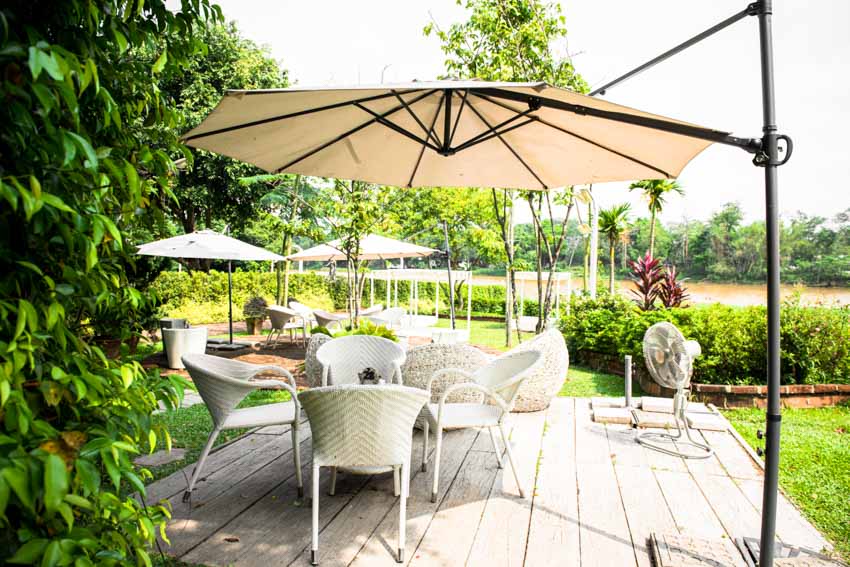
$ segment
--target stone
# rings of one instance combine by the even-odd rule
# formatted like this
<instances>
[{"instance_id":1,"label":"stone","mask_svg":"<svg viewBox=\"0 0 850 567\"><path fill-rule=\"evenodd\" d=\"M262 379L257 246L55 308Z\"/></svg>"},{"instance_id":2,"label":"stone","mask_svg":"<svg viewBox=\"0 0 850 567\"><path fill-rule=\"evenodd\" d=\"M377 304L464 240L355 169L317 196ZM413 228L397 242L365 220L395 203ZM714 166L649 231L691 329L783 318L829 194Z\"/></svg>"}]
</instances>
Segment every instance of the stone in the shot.
<instances>
[{"instance_id":1,"label":"stone","mask_svg":"<svg viewBox=\"0 0 850 567\"><path fill-rule=\"evenodd\" d=\"M633 413L637 426L641 428L648 428L675 429L676 427L675 417L670 413L650 412L642 410L634 410Z\"/></svg>"},{"instance_id":2,"label":"stone","mask_svg":"<svg viewBox=\"0 0 850 567\"><path fill-rule=\"evenodd\" d=\"M633 416L631 410L627 408L607 407L602 407L593 409L593 420L599 423L622 424L631 425L633 422Z\"/></svg>"},{"instance_id":3,"label":"stone","mask_svg":"<svg viewBox=\"0 0 850 567\"><path fill-rule=\"evenodd\" d=\"M651 545L656 567L715 567L719 566L730 567L748 567L748 563L733 542L728 539L706 539L676 534L651 534Z\"/></svg>"},{"instance_id":4,"label":"stone","mask_svg":"<svg viewBox=\"0 0 850 567\"><path fill-rule=\"evenodd\" d=\"M644 396L641 401L641 409L646 412L662 413L673 414L673 400L670 398L664 398Z\"/></svg>"},{"instance_id":5,"label":"stone","mask_svg":"<svg viewBox=\"0 0 850 567\"><path fill-rule=\"evenodd\" d=\"M686 418L690 427L699 430L724 431L728 430L728 422L720 416L708 414L693 414L687 413Z\"/></svg>"},{"instance_id":6,"label":"stone","mask_svg":"<svg viewBox=\"0 0 850 567\"><path fill-rule=\"evenodd\" d=\"M621 408L625 407L625 399L622 397L593 397L591 400L591 409L604 408Z\"/></svg>"},{"instance_id":7,"label":"stone","mask_svg":"<svg viewBox=\"0 0 850 567\"><path fill-rule=\"evenodd\" d=\"M185 459L186 450L181 448L172 448L171 452L164 450L160 450L148 455L143 455L133 460L134 464L146 467L156 467L161 466Z\"/></svg>"}]
</instances>

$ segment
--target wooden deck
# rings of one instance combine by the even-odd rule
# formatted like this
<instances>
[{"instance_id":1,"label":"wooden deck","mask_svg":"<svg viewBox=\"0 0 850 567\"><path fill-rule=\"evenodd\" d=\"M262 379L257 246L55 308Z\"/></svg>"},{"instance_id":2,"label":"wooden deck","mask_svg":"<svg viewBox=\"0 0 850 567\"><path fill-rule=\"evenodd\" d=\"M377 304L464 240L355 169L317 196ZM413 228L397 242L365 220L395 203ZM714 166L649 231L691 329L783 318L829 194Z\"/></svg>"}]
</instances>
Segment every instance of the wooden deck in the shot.
<instances>
[{"instance_id":1,"label":"wooden deck","mask_svg":"<svg viewBox=\"0 0 850 567\"><path fill-rule=\"evenodd\" d=\"M445 435L438 504L430 503L430 473L420 473L421 432L415 436L410 498L408 502L406 559L409 565L650 566L646 540L651 532L678 533L710 538L758 536L763 472L731 433L705 432L704 437L716 448L715 458L691 462L649 450L634 442L635 431L625 427L592 423L587 399L558 398L546 412L514 415L511 441L529 498L520 500L509 469L498 470L488 434L472 430L450 432ZM169 499L175 513L168 530L171 545L162 547L185 562L209 565L309 565L310 525L309 499L297 504L290 438L284 427L273 427L246 436L211 455L205 471L206 480L197 484L191 508L180 500L192 467L150 485L147 500ZM336 496L331 497L323 487L320 511L320 560L322 565L395 565L398 501L392 494L391 474L372 477L340 475ZM784 497L780 496L777 533L783 541L819 550L828 544ZM310 485L310 431L305 426L302 449L306 494Z\"/></svg>"}]
</instances>

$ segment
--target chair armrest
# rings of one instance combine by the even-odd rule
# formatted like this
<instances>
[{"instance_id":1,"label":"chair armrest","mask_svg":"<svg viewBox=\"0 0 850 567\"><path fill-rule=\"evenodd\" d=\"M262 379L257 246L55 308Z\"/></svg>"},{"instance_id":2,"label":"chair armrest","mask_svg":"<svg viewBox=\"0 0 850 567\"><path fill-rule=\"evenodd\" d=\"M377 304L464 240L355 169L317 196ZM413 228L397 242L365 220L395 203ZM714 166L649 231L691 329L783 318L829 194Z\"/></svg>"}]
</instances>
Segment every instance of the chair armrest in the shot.
<instances>
[{"instance_id":1,"label":"chair armrest","mask_svg":"<svg viewBox=\"0 0 850 567\"><path fill-rule=\"evenodd\" d=\"M436 371L430 376L426 383L425 388L430 394L433 381L438 377L448 373L455 374L459 374L463 376L468 379L472 379L472 373L458 368L445 368Z\"/></svg>"},{"instance_id":2,"label":"chair armrest","mask_svg":"<svg viewBox=\"0 0 850 567\"><path fill-rule=\"evenodd\" d=\"M289 379L285 381L271 379L257 380L250 380L247 382L257 389L266 386L276 386L289 392L291 399L295 406L295 420L297 424L300 420L300 411L301 407L297 394L297 386L293 375L287 370L281 367L273 365L265 365L257 368L255 372L251 375L252 378L261 372L274 372Z\"/></svg>"},{"instance_id":3,"label":"chair armrest","mask_svg":"<svg viewBox=\"0 0 850 567\"><path fill-rule=\"evenodd\" d=\"M511 410L505 401L494 391L482 385L475 382L467 382L449 386L443 393L439 401L438 414L437 418L440 422L442 412L448 396L453 393L460 390L474 390L483 393L487 398L492 399L506 414Z\"/></svg>"}]
</instances>

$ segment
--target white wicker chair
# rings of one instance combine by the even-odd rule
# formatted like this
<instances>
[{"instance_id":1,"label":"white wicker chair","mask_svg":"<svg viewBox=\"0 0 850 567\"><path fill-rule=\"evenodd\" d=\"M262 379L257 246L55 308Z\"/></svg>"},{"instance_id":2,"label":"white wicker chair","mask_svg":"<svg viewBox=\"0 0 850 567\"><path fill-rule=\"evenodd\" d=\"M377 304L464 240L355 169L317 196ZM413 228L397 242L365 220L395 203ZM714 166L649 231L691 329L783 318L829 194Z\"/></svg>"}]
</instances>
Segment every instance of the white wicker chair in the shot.
<instances>
[{"instance_id":1,"label":"white wicker chair","mask_svg":"<svg viewBox=\"0 0 850 567\"><path fill-rule=\"evenodd\" d=\"M451 385L443 393L438 404L428 403L424 432L422 470L427 471L429 430L432 425L436 428L436 440L435 461L431 501L436 502L438 487L443 430L476 427L487 427L495 450L498 467L502 468L502 457L496 438L494 428L498 428L521 496L525 496L514 462L509 442L504 427L506 418L511 410L523 381L535 372L542 358L539 352L529 351L495 359L486 366L470 374L457 369L449 369L436 372L428 384L429 393L431 383L439 378L442 373L450 372L467 374L468 382ZM485 397L485 403L447 403L447 399L455 392L463 389L481 392Z\"/></svg>"},{"instance_id":2,"label":"white wicker chair","mask_svg":"<svg viewBox=\"0 0 850 567\"><path fill-rule=\"evenodd\" d=\"M278 343L283 332L288 330L290 335L290 342L295 343L293 332L300 329L303 341L306 346L306 323L299 313L294 310L284 307L275 305L267 308L266 312L271 323L271 329L267 338L266 346L271 346L274 337L274 345Z\"/></svg>"},{"instance_id":3,"label":"white wicker chair","mask_svg":"<svg viewBox=\"0 0 850 567\"><path fill-rule=\"evenodd\" d=\"M390 383L402 384L401 364L405 361L405 352L399 345L385 338L367 335L352 335L333 339L323 344L316 352L316 356L322 367L322 386L360 383L360 374L369 367L376 372L378 378Z\"/></svg>"},{"instance_id":4,"label":"white wicker chair","mask_svg":"<svg viewBox=\"0 0 850 567\"><path fill-rule=\"evenodd\" d=\"M562 334L559 330L553 329L544 332L530 340L522 343L502 356L509 356L516 353L534 350L541 353L542 357L541 363L536 370L523 384L520 389L512 412L530 412L544 410L550 405L551 401L559 392L567 376L569 365L569 353Z\"/></svg>"},{"instance_id":5,"label":"white wicker chair","mask_svg":"<svg viewBox=\"0 0 850 567\"><path fill-rule=\"evenodd\" d=\"M401 327L404 319L407 314L406 309L399 307L387 309L376 314L367 317L370 321L377 325L382 325L392 329Z\"/></svg>"},{"instance_id":6,"label":"white wicker chair","mask_svg":"<svg viewBox=\"0 0 850 567\"><path fill-rule=\"evenodd\" d=\"M432 343L413 347L408 350L405 362L401 368L404 384L413 387L425 389L431 380L431 403L438 403L445 389L454 384L468 381L468 373L473 372L489 363L492 357L477 348L462 344L440 344ZM468 403L479 402L483 399L481 392L470 390L463 390L452 393L447 399L447 403ZM416 427L423 428L425 415L428 410L423 410L422 416L417 420ZM434 378L435 372L455 368L465 371L462 373L447 371Z\"/></svg>"},{"instance_id":7,"label":"white wicker chair","mask_svg":"<svg viewBox=\"0 0 850 567\"><path fill-rule=\"evenodd\" d=\"M305 363L304 368L307 385L312 388L321 386L323 372L322 365L318 360L316 353L321 346L332 339L332 337L323 333L313 333L309 340L305 355Z\"/></svg>"},{"instance_id":8,"label":"white wicker chair","mask_svg":"<svg viewBox=\"0 0 850 567\"><path fill-rule=\"evenodd\" d=\"M313 310L308 306L296 301L289 301L288 304L289 308L297 312L304 321L309 332L315 322L315 319L313 315Z\"/></svg>"},{"instance_id":9,"label":"white wicker chair","mask_svg":"<svg viewBox=\"0 0 850 567\"><path fill-rule=\"evenodd\" d=\"M367 317L378 314L384 310L383 304L378 304L365 308L361 308L357 314L361 317Z\"/></svg>"},{"instance_id":10,"label":"white wicker chair","mask_svg":"<svg viewBox=\"0 0 850 567\"><path fill-rule=\"evenodd\" d=\"M409 491L410 466L413 422L427 400L427 393L419 389L389 385L366 386L345 385L311 389L300 393L300 400L309 418L312 432L313 459L312 464L312 530L311 563L318 566L319 496L319 467L366 467L387 466L398 470L401 478L399 509L399 533L397 562L404 563L406 516L406 502Z\"/></svg>"},{"instance_id":11,"label":"white wicker chair","mask_svg":"<svg viewBox=\"0 0 850 567\"><path fill-rule=\"evenodd\" d=\"M299 497L303 496L299 436L300 404L297 397L296 384L292 374L282 367L271 365L257 365L204 354L183 355L183 362L199 393L212 417L214 426L198 460L187 489L183 496L183 502L189 501L192 491L214 442L222 430L229 429L287 424L291 425L291 429L294 463ZM239 409L235 407L253 390L275 385L290 392L291 401ZM285 377L287 381L269 380L253 381L249 380L261 372L272 372Z\"/></svg>"},{"instance_id":12,"label":"white wicker chair","mask_svg":"<svg viewBox=\"0 0 850 567\"><path fill-rule=\"evenodd\" d=\"M342 326L342 322L348 319L348 316L336 314L321 310L314 309L312 313L316 320L318 326L324 327L329 330L334 326L341 328Z\"/></svg>"}]
</instances>

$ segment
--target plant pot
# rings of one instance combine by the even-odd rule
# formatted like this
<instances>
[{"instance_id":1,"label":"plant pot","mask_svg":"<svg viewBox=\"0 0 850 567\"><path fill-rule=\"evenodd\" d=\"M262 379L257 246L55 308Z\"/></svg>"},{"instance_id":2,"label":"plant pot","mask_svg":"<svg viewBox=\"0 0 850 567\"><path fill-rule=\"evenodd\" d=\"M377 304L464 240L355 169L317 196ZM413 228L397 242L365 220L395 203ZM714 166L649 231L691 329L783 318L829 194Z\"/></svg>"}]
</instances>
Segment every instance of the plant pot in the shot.
<instances>
[{"instance_id":1,"label":"plant pot","mask_svg":"<svg viewBox=\"0 0 850 567\"><path fill-rule=\"evenodd\" d=\"M136 354L138 345L141 337L139 334L132 334L125 343L128 345L129 350L129 354L132 355Z\"/></svg>"},{"instance_id":2,"label":"plant pot","mask_svg":"<svg viewBox=\"0 0 850 567\"><path fill-rule=\"evenodd\" d=\"M264 319L260 318L246 318L247 331L249 335L258 335L262 334L262 327Z\"/></svg>"},{"instance_id":3,"label":"plant pot","mask_svg":"<svg viewBox=\"0 0 850 567\"><path fill-rule=\"evenodd\" d=\"M121 348L122 340L119 338L95 337L92 341L94 345L100 347L106 357L112 359L118 359L121 354Z\"/></svg>"}]
</instances>

